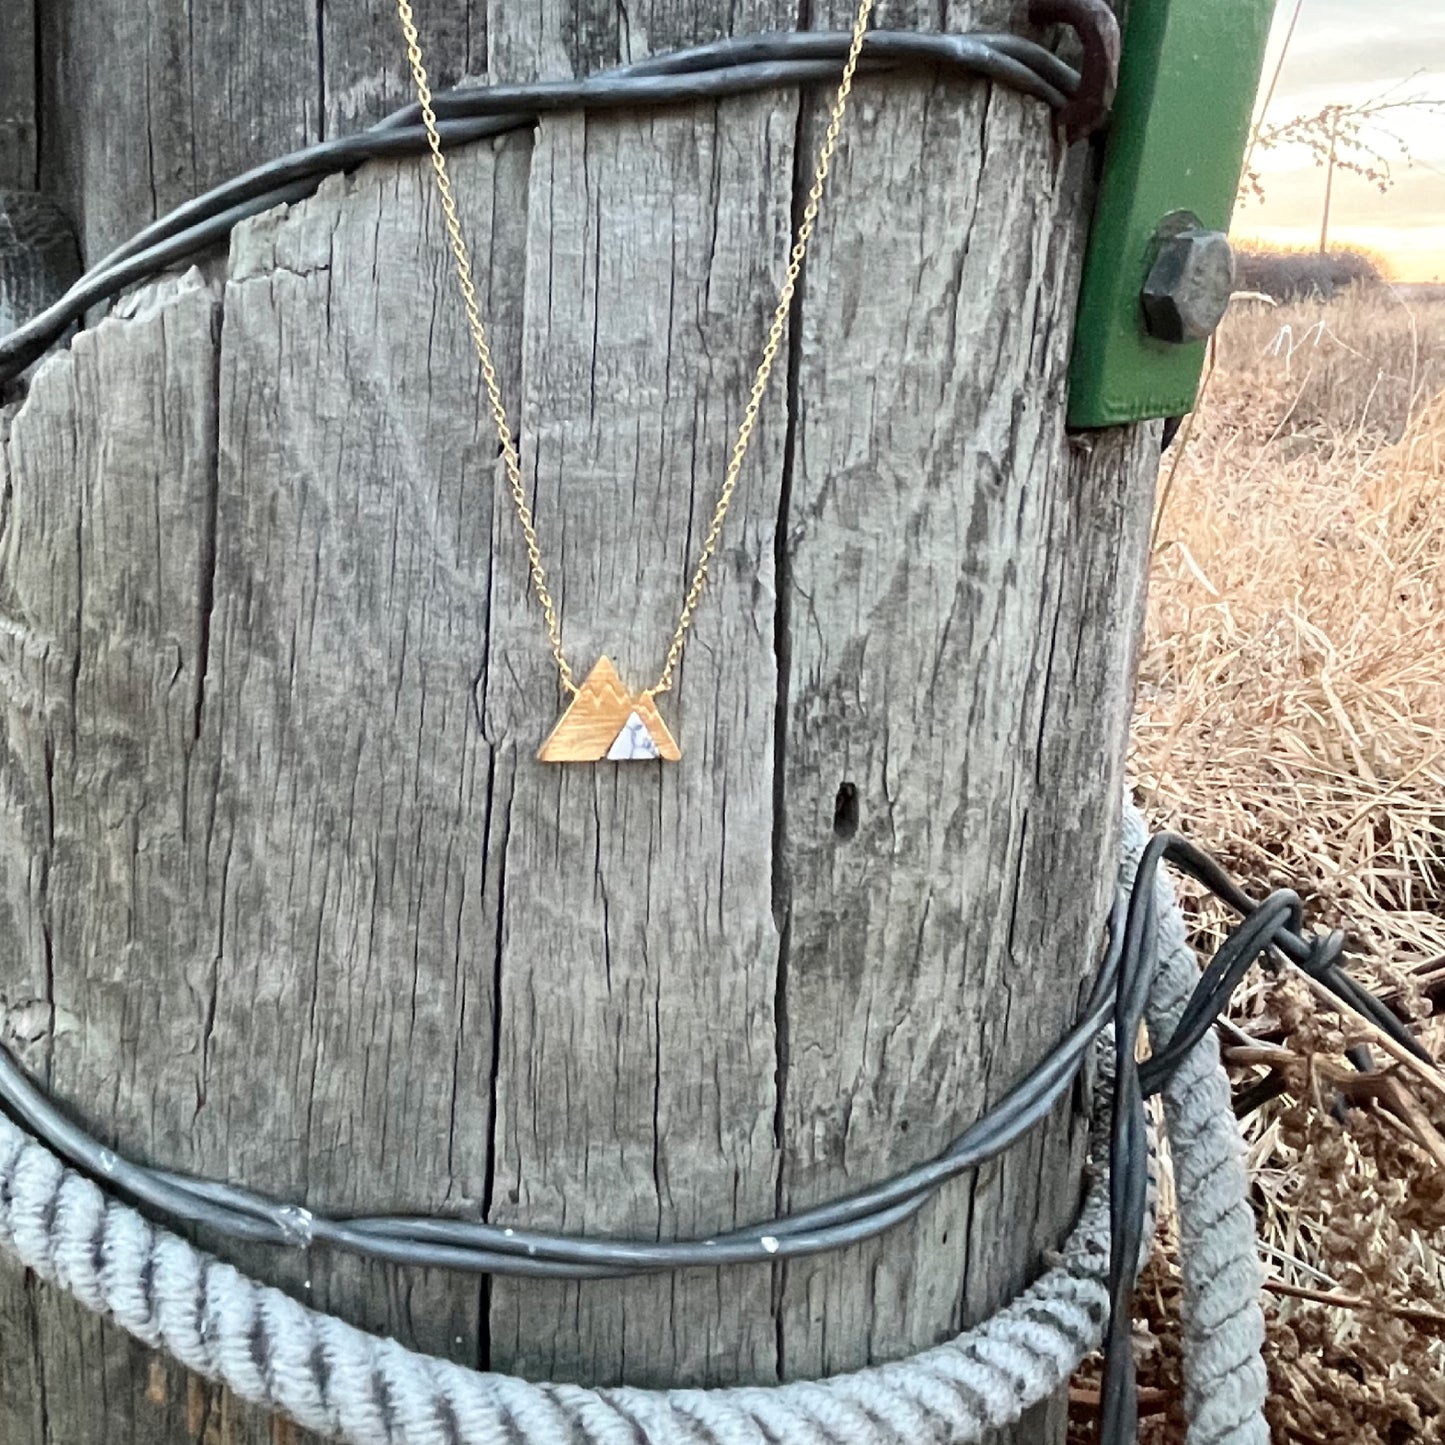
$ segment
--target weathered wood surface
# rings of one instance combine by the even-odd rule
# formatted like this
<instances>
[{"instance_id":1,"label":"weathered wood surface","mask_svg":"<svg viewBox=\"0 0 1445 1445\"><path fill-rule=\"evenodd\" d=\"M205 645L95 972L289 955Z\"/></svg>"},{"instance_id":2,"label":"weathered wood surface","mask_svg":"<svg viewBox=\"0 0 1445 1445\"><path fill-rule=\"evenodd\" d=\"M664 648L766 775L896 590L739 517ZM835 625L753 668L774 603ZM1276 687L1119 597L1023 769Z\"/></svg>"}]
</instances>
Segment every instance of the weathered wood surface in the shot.
<instances>
[{"instance_id":1,"label":"weathered wood surface","mask_svg":"<svg viewBox=\"0 0 1445 1445\"><path fill-rule=\"evenodd\" d=\"M140 223L251 166L328 135L355 130L413 98L391 0L346 5L336 0L234 0L207 6L166 0L0 0L0 24L34 24L35 45L16 54L16 72L28 54L30 77L39 74L43 105L39 158L42 185L76 218L89 256L95 258L130 234ZM440 0L420 7L433 52L431 72L438 85L486 72L486 7L477 0Z\"/></svg>"},{"instance_id":2,"label":"weathered wood surface","mask_svg":"<svg viewBox=\"0 0 1445 1445\"><path fill-rule=\"evenodd\" d=\"M70 219L41 191L0 188L0 334L6 334L31 319L62 295L80 276L79 249ZM23 376L0 387L0 398L7 401L24 390Z\"/></svg>"},{"instance_id":3,"label":"weathered wood surface","mask_svg":"<svg viewBox=\"0 0 1445 1445\"><path fill-rule=\"evenodd\" d=\"M35 84L37 51L36 46L34 0L8 1L0 7L0 188L30 189L36 185L38 157Z\"/></svg>"},{"instance_id":4,"label":"weathered wood surface","mask_svg":"<svg viewBox=\"0 0 1445 1445\"><path fill-rule=\"evenodd\" d=\"M724 1227L856 1185L930 1153L1048 1046L1075 1005L1110 873L1153 463L1146 431L1075 448L1062 435L1061 387L1081 229L1082 157L1057 165L1043 113L1014 95L920 78L861 85L798 314L677 690L662 701L681 764L566 769L533 760L560 709L422 166L375 165L237 233L229 260L145 294L47 366L7 430L0 540L0 987L5 1037L64 1099L127 1151L345 1210L420 1207L658 1236ZM629 687L655 677L760 343L818 130L822 98L781 94L660 113L565 118L456 159L457 184L575 666L610 652ZM811 1264L583 1286L483 1282L257 1251L242 1262L348 1318L453 1357L555 1378L719 1383L839 1369L928 1345L1015 1291L1062 1232L1079 1193L1078 1121L1065 1117L882 1242ZM402 100L389 5L367 12L249 0L190 30L178 6L47 6L41 54L70 110L42 128L42 180L77 204L92 253L195 187L329 126L355 124ZM192 1381L8 1269L0 1271L0 1439L22 1445L299 1438ZM728 14L542 1L532 7L424 6L437 73L519 78L580 72L720 33L799 23L766 3ZM950 27L1005 24L1009 5L951 11ZM132 119L104 144L87 125L109 105ZM890 6L887 24L936 24L922 4ZM1009 1438L1049 1438L1056 1410ZM128 35L133 64L106 66Z\"/></svg>"}]
</instances>

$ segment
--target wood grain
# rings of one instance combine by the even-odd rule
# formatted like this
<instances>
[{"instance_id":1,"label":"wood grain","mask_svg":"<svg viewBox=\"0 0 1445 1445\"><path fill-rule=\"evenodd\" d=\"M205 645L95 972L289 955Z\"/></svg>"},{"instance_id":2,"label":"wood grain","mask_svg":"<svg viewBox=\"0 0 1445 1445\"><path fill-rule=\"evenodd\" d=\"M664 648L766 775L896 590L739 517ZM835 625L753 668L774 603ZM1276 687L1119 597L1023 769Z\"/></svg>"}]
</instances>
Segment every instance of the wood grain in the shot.
<instances>
[{"instance_id":1,"label":"wood grain","mask_svg":"<svg viewBox=\"0 0 1445 1445\"><path fill-rule=\"evenodd\" d=\"M939 1150L1066 1027L1106 899L1127 714L1127 666L1151 468L1131 458L1129 503L1080 518L1061 409L1068 330L1056 324L1077 284L1075 240L1066 221L1081 203L1077 164L1059 168L1034 106L1009 93L916 78L865 88L810 269L794 376L796 439L785 501L787 534L780 591L789 685L779 751L778 871L787 950L782 980L781 1201L796 1208L854 1188ZM1077 1204L1078 1121L1059 1117L995 1164L952 1187L915 1222L858 1251L784 1267L779 1306L784 1373L819 1374L925 1347L1013 1296ZM1062 695L1102 667L1113 680L1097 711L1061 717ZM1122 547L1127 560L1110 591L1096 596L1076 579ZM1079 730L1069 758L1092 757L1088 788L1052 762L1064 727ZM1004 22L1002 12L975 6L974 23ZM852 799L847 828L834 826L838 800Z\"/></svg>"},{"instance_id":2,"label":"wood grain","mask_svg":"<svg viewBox=\"0 0 1445 1445\"><path fill-rule=\"evenodd\" d=\"M37 128L35 0L4 0L0 5L0 188L33 189L37 184L38 138Z\"/></svg>"},{"instance_id":3,"label":"wood grain","mask_svg":"<svg viewBox=\"0 0 1445 1445\"><path fill-rule=\"evenodd\" d=\"M505 870L497 990L502 1003L493 1213L600 1233L701 1234L769 1212L775 1189L772 996L778 943L771 911L771 750L777 685L771 626L773 535L767 476L776 476L785 432L774 420L756 440L762 505L741 506L668 706L687 751L677 768L540 769L508 763L506 829L491 844ZM681 593L710 515L766 321L788 229L786 185L759 199L759 157L787 156L791 127L768 96L686 113L550 120L539 129L533 154L520 423L536 510L552 554L569 649L583 658L607 650L627 679L658 674ZM492 1358L497 1365L551 1378L705 1382L772 1377L776 1352L769 1269L699 1272L610 1286L495 1283L490 1308ZM498 532L485 727L504 757L529 744L556 694L554 679L535 665L539 632L511 526Z\"/></svg>"},{"instance_id":4,"label":"wood grain","mask_svg":"<svg viewBox=\"0 0 1445 1445\"><path fill-rule=\"evenodd\" d=\"M338 1211L408 1207L649 1238L712 1232L873 1180L934 1151L1047 1049L1080 996L1110 875L1157 439L1148 427L1076 444L1062 433L1062 385L1087 192L1083 154L1060 163L1037 105L971 83L917 77L860 84L789 338L675 691L666 702L687 752L672 768L542 767L534 752L562 703L532 600L424 166L373 165L237 232L229 258L140 294L45 368L0 430L0 1026L9 1045L107 1139L157 1163L226 1175ZM453 161L501 376L573 657L612 656L625 679L654 677L738 424L827 102L786 92L660 112L562 117ZM926 1346L1010 1295L1058 1240L1079 1194L1080 1129L1068 1112L884 1241L817 1262L582 1285L476 1281L275 1252L232 1251L241 1263L349 1319L456 1358L549 1378L711 1384L841 1369ZM80 199L92 247L223 171L403 98L379 16L281 0L246 0L195 33L172 0L97 0L89 22L64 0L42 22L43 103L74 106L42 132L41 174ZM20 1445L203 1441L276 1445L278 1425L153 1360L68 1302L0 1268L0 1439ZM528 7L445 2L422 14L439 70L509 79L583 72L717 34L799 24L792 9L540 0ZM949 28L1008 25L1012 7L992 1L948 10ZM999 1440L1059 1439L1057 1402ZM880 24L935 25L932 9L899 0Z\"/></svg>"},{"instance_id":5,"label":"wood grain","mask_svg":"<svg viewBox=\"0 0 1445 1445\"><path fill-rule=\"evenodd\" d=\"M77 220L86 261L94 261L146 221L239 172L308 142L358 129L413 98L392 0L345 5L336 0L231 0L213 7L177 0L0 0L0 41L14 30L16 48L0 44L0 106L21 108L37 76L43 113L19 136L30 149L28 186L38 184ZM487 7L478 0L435 0L417 8L429 43L432 79L439 88L486 72Z\"/></svg>"}]
</instances>

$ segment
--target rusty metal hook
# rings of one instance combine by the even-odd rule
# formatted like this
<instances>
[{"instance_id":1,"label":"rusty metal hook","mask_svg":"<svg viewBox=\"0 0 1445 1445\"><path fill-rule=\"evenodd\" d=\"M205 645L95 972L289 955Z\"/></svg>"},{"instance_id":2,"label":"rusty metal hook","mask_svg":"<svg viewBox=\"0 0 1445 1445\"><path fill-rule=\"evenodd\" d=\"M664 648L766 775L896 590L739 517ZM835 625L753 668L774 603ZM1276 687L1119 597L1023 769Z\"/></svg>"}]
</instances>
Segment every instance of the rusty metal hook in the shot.
<instances>
[{"instance_id":1,"label":"rusty metal hook","mask_svg":"<svg viewBox=\"0 0 1445 1445\"><path fill-rule=\"evenodd\" d=\"M1027 18L1034 25L1063 24L1074 30L1082 45L1084 57L1079 88L1066 106L1055 114L1055 122L1070 144L1095 133L1108 119L1117 89L1121 52L1121 36L1117 19L1105 0L1029 0Z\"/></svg>"}]
</instances>

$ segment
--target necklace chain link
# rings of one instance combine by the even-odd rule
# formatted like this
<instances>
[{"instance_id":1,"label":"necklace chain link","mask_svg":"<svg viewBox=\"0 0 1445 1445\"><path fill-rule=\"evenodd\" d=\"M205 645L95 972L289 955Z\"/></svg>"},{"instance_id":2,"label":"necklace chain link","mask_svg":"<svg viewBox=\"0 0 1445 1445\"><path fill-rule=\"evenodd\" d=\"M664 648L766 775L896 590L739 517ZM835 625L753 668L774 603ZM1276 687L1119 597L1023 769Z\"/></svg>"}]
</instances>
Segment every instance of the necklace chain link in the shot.
<instances>
[{"instance_id":1,"label":"necklace chain link","mask_svg":"<svg viewBox=\"0 0 1445 1445\"><path fill-rule=\"evenodd\" d=\"M653 696L671 689L740 478L767 385L784 338L795 292L816 226L829 172L841 131L874 0L859 0L850 45L764 346L732 448L719 494L658 680L643 695ZM410 0L397 0L397 9L429 145L436 186L444 216L458 287L501 450L511 498L525 545L533 588L541 609L552 656L563 688L574 696L579 689L565 653L558 610L549 588L533 513L527 499L518 450L504 406L486 327L481 316L469 250L462 229Z\"/></svg>"}]
</instances>

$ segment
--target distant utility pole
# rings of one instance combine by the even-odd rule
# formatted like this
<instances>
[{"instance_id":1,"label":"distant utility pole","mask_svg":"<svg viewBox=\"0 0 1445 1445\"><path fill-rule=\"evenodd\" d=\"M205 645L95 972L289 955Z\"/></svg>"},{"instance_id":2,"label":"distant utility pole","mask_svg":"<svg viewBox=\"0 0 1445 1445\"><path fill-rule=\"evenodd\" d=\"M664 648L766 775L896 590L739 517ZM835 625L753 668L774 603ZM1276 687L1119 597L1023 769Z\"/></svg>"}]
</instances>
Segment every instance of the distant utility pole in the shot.
<instances>
[{"instance_id":1,"label":"distant utility pole","mask_svg":"<svg viewBox=\"0 0 1445 1445\"><path fill-rule=\"evenodd\" d=\"M1289 146L1303 146L1325 171L1325 184L1318 250L1322 256L1328 251L1335 174L1352 173L1383 194L1393 185L1392 162L1412 162L1409 142L1389 127L1397 111L1445 113L1445 99L1419 95L1390 99L1401 87L1393 86L1379 98L1360 104L1334 104L1269 125L1257 123L1247 154L1240 195L1263 199L1265 194L1263 177L1253 158L1260 153Z\"/></svg>"},{"instance_id":2,"label":"distant utility pole","mask_svg":"<svg viewBox=\"0 0 1445 1445\"><path fill-rule=\"evenodd\" d=\"M1332 200L1333 180L1337 161L1338 127L1338 115L1332 111L1330 121L1328 157L1326 163L1326 179L1319 245L1319 255L1327 255L1330 214Z\"/></svg>"}]
</instances>

